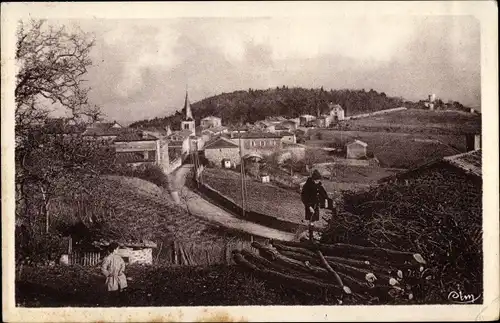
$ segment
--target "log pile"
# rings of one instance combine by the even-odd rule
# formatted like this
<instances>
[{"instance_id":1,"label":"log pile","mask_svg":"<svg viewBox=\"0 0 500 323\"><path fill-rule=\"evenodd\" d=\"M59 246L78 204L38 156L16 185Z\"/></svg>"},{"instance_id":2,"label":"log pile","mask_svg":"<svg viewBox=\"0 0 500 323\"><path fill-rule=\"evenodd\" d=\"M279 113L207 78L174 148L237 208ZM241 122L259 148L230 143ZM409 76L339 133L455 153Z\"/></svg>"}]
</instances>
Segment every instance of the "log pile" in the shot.
<instances>
[{"instance_id":1,"label":"log pile","mask_svg":"<svg viewBox=\"0 0 500 323\"><path fill-rule=\"evenodd\" d=\"M253 241L252 246L257 252L246 250L233 250L233 258L237 264L265 279L308 293L321 293L328 299L328 295L333 294L338 304L366 302L376 300L384 302L395 299L411 302L414 298L413 287L425 278L426 268L426 262L420 254L380 248L360 246L340 243L328 245L309 241L299 242L288 242L271 240L268 245Z\"/></svg>"}]
</instances>

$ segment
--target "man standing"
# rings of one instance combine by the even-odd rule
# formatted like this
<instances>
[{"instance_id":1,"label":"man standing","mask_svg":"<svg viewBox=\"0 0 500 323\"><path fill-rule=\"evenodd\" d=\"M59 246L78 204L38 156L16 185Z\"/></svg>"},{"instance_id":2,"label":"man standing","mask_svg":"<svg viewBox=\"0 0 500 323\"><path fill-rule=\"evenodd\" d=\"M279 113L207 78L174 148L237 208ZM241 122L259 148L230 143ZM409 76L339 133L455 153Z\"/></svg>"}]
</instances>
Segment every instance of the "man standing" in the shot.
<instances>
[{"instance_id":1,"label":"man standing","mask_svg":"<svg viewBox=\"0 0 500 323\"><path fill-rule=\"evenodd\" d=\"M311 241L313 237L312 227L313 223L319 220L319 210L321 206L329 198L325 190L320 181L321 176L318 170L314 170L311 176L307 180L302 189L301 196L302 201L305 207L305 219L310 222L308 223L309 231L309 237Z\"/></svg>"}]
</instances>

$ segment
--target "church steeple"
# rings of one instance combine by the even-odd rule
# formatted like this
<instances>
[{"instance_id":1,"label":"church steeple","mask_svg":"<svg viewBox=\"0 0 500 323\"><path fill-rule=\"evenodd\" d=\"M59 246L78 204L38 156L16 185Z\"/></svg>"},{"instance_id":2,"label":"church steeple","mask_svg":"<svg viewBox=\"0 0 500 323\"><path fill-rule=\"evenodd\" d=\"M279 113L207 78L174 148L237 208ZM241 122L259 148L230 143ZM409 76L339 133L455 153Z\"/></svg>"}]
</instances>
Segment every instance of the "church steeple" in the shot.
<instances>
[{"instance_id":1,"label":"church steeple","mask_svg":"<svg viewBox=\"0 0 500 323\"><path fill-rule=\"evenodd\" d=\"M188 92L186 91L185 101L184 105L185 115L185 121L190 121L194 120L193 117L192 113L191 108L188 97Z\"/></svg>"},{"instance_id":2,"label":"church steeple","mask_svg":"<svg viewBox=\"0 0 500 323\"><path fill-rule=\"evenodd\" d=\"M195 121L192 114L191 108L188 97L188 93L186 89L186 93L184 107L185 113L184 120L182 120L181 125L181 130L186 130L190 131L191 135L195 135L195 130L196 124L195 126Z\"/></svg>"}]
</instances>

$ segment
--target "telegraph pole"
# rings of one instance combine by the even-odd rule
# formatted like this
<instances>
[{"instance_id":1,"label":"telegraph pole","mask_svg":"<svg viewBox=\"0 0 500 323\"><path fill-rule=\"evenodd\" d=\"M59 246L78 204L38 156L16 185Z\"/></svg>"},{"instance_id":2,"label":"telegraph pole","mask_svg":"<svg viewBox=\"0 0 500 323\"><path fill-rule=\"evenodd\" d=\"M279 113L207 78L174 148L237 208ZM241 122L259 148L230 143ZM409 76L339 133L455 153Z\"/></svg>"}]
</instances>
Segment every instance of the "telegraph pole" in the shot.
<instances>
[{"instance_id":1,"label":"telegraph pole","mask_svg":"<svg viewBox=\"0 0 500 323\"><path fill-rule=\"evenodd\" d=\"M239 146L240 164L240 168L241 188L242 210L242 216L245 217L245 194L246 194L245 190L244 171L244 163L243 159L242 150L241 133L240 128L238 128Z\"/></svg>"}]
</instances>

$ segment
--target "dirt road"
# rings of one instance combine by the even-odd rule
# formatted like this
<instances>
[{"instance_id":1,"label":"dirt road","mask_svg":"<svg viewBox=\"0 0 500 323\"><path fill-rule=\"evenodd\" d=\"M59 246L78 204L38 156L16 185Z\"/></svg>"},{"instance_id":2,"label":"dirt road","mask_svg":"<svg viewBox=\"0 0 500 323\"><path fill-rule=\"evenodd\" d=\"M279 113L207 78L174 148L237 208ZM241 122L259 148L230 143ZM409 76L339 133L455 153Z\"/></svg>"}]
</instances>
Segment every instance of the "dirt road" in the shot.
<instances>
[{"instance_id":1,"label":"dirt road","mask_svg":"<svg viewBox=\"0 0 500 323\"><path fill-rule=\"evenodd\" d=\"M236 218L231 214L215 205L212 204L185 186L179 191L180 200L180 204L188 210L192 214L196 216L231 229L245 232L256 236L273 239L288 241L294 240L295 236L294 234L270 228L251 222ZM191 167L188 164L178 169L172 176L176 181L175 186L178 187L185 182L185 178Z\"/></svg>"}]
</instances>

